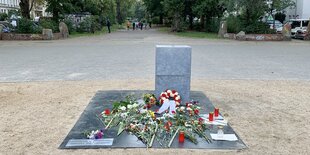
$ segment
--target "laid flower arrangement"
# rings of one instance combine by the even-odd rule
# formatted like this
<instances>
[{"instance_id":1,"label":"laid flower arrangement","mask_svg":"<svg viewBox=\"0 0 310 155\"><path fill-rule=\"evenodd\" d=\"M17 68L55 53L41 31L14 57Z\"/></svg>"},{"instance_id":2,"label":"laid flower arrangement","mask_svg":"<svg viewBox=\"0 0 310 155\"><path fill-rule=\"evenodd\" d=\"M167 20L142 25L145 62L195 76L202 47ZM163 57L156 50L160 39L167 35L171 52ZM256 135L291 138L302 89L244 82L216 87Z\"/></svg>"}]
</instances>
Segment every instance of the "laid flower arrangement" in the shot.
<instances>
[{"instance_id":1,"label":"laid flower arrangement","mask_svg":"<svg viewBox=\"0 0 310 155\"><path fill-rule=\"evenodd\" d=\"M177 134L181 133L184 134L185 138L196 144L198 143L197 136L204 138L209 144L211 141L205 133L206 130L209 130L209 126L205 122L199 115L199 110L201 109L198 102L185 103L187 105L180 105L181 99L177 91L171 90L167 90L160 95L159 102L157 102L155 95L151 94L144 94L143 99L144 103L131 96L127 96L126 100L114 103L111 112L108 108L102 112L99 118L105 126L105 130L114 127L118 127L118 135L125 131L134 135L148 147L152 147L155 138L162 147L170 147ZM165 101L173 99L177 105L173 113L164 112L162 115L150 110L156 103L167 102ZM96 138L103 137L103 130L90 132L87 136L87 138Z\"/></svg>"}]
</instances>

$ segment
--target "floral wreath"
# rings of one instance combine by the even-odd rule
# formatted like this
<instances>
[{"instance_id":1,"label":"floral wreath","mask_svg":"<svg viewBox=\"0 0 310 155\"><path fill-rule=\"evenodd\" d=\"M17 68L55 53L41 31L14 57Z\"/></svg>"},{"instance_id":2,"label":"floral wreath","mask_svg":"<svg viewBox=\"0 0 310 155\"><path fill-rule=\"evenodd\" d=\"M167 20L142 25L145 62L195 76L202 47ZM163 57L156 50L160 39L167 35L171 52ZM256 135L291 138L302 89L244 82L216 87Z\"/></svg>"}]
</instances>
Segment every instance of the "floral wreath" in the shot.
<instances>
[{"instance_id":1,"label":"floral wreath","mask_svg":"<svg viewBox=\"0 0 310 155\"><path fill-rule=\"evenodd\" d=\"M169 100L174 100L176 104L176 106L179 106L181 102L181 98L179 94L176 90L171 90L167 89L167 90L161 93L159 98L159 102L161 105L165 102L164 101L168 99Z\"/></svg>"}]
</instances>

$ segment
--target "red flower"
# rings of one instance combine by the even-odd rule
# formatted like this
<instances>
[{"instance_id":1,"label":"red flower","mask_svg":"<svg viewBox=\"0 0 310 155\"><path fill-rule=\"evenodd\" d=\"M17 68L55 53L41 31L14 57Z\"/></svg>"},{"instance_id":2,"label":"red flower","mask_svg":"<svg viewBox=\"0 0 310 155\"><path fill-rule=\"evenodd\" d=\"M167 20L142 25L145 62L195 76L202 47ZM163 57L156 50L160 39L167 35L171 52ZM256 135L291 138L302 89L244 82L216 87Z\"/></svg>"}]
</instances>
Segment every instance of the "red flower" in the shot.
<instances>
[{"instance_id":1,"label":"red flower","mask_svg":"<svg viewBox=\"0 0 310 155\"><path fill-rule=\"evenodd\" d=\"M172 110L172 114L175 114L177 112L173 111Z\"/></svg>"},{"instance_id":2,"label":"red flower","mask_svg":"<svg viewBox=\"0 0 310 155\"><path fill-rule=\"evenodd\" d=\"M169 93L167 93L167 95L169 98L171 94Z\"/></svg>"},{"instance_id":3,"label":"red flower","mask_svg":"<svg viewBox=\"0 0 310 155\"><path fill-rule=\"evenodd\" d=\"M160 102L162 105L164 101L162 100L160 100Z\"/></svg>"},{"instance_id":4,"label":"red flower","mask_svg":"<svg viewBox=\"0 0 310 155\"><path fill-rule=\"evenodd\" d=\"M199 114L199 110L197 109L195 109L194 112L197 116Z\"/></svg>"},{"instance_id":5,"label":"red flower","mask_svg":"<svg viewBox=\"0 0 310 155\"><path fill-rule=\"evenodd\" d=\"M162 98L163 97L167 98L167 95L166 94L162 94Z\"/></svg>"},{"instance_id":6,"label":"red flower","mask_svg":"<svg viewBox=\"0 0 310 155\"><path fill-rule=\"evenodd\" d=\"M186 107L188 107L189 103L186 103Z\"/></svg>"},{"instance_id":7,"label":"red flower","mask_svg":"<svg viewBox=\"0 0 310 155\"><path fill-rule=\"evenodd\" d=\"M156 113L160 110L158 109L154 111L156 112L154 113Z\"/></svg>"},{"instance_id":8,"label":"red flower","mask_svg":"<svg viewBox=\"0 0 310 155\"><path fill-rule=\"evenodd\" d=\"M110 115L110 110L109 109L105 109L104 113L107 115Z\"/></svg>"},{"instance_id":9,"label":"red flower","mask_svg":"<svg viewBox=\"0 0 310 155\"><path fill-rule=\"evenodd\" d=\"M172 93L175 94L176 92L176 90L172 90Z\"/></svg>"},{"instance_id":10,"label":"red flower","mask_svg":"<svg viewBox=\"0 0 310 155\"><path fill-rule=\"evenodd\" d=\"M200 117L198 120L199 122L203 122L204 120L204 119Z\"/></svg>"},{"instance_id":11,"label":"red flower","mask_svg":"<svg viewBox=\"0 0 310 155\"><path fill-rule=\"evenodd\" d=\"M170 128L172 126L172 122L170 121L169 121L165 124L168 125Z\"/></svg>"},{"instance_id":12,"label":"red flower","mask_svg":"<svg viewBox=\"0 0 310 155\"><path fill-rule=\"evenodd\" d=\"M147 108L150 109L151 108L151 104L147 104Z\"/></svg>"}]
</instances>

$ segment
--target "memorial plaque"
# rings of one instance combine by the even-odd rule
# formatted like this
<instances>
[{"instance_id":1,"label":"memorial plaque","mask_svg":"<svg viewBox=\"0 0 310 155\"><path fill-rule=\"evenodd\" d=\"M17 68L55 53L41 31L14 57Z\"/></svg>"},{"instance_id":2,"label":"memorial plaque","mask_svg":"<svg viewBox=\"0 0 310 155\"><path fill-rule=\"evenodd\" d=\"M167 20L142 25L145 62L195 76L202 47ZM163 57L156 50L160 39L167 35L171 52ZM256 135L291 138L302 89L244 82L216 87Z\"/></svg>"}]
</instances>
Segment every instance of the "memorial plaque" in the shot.
<instances>
[{"instance_id":1,"label":"memorial plaque","mask_svg":"<svg viewBox=\"0 0 310 155\"><path fill-rule=\"evenodd\" d=\"M66 145L66 147L74 147L91 146L112 146L113 144L113 140L115 139L111 138L107 138L105 139L70 139Z\"/></svg>"}]
</instances>

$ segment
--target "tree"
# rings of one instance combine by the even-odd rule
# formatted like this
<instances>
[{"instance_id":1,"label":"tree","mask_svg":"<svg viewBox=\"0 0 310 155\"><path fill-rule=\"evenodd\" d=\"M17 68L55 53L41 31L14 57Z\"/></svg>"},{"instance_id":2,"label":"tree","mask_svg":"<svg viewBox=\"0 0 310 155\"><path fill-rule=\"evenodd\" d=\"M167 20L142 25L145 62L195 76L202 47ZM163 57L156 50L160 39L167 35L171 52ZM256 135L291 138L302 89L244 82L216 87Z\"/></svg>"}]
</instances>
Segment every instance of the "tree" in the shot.
<instances>
[{"instance_id":1,"label":"tree","mask_svg":"<svg viewBox=\"0 0 310 155\"><path fill-rule=\"evenodd\" d=\"M197 0L194 6L193 7L193 11L200 17L201 23L201 28L204 29L205 25L205 21L207 21L207 23L211 23L209 22L212 17L221 17L223 14L224 10L222 7L222 5L219 0Z\"/></svg>"},{"instance_id":2,"label":"tree","mask_svg":"<svg viewBox=\"0 0 310 155\"><path fill-rule=\"evenodd\" d=\"M61 14L67 13L72 11L73 9L74 11L73 4L72 6L71 0L46 0L47 4L47 8L46 11L51 12L53 15L53 20L57 22L59 21L59 18Z\"/></svg>"},{"instance_id":3,"label":"tree","mask_svg":"<svg viewBox=\"0 0 310 155\"><path fill-rule=\"evenodd\" d=\"M171 30L171 31L175 31L178 32L182 31L183 27L182 22L184 21L185 17L183 16L183 12L185 8L185 4L184 6L185 0L164 0L162 3L164 7L164 11L167 13L168 17L172 19Z\"/></svg>"},{"instance_id":4,"label":"tree","mask_svg":"<svg viewBox=\"0 0 310 155\"><path fill-rule=\"evenodd\" d=\"M45 1L43 0L20 0L20 3L19 4L22 17L29 19L30 19L30 12L33 8L35 4L41 4Z\"/></svg>"},{"instance_id":5,"label":"tree","mask_svg":"<svg viewBox=\"0 0 310 155\"><path fill-rule=\"evenodd\" d=\"M165 0L143 0L144 4L146 7L146 9L148 13L151 17L154 17L159 16L159 23L162 24L163 24L163 17L165 13L163 7L164 2L163 1Z\"/></svg>"}]
</instances>

